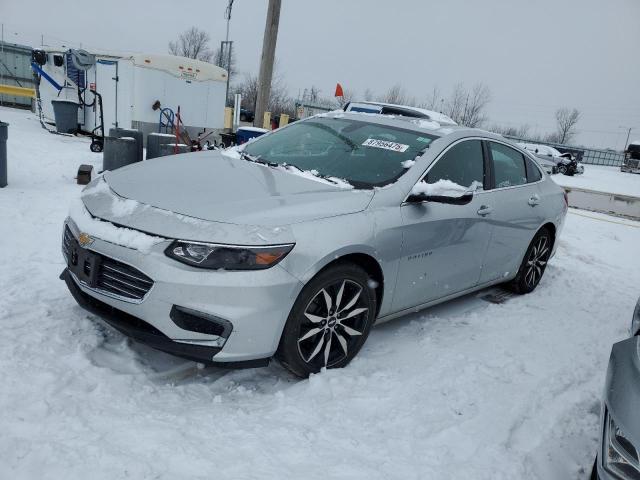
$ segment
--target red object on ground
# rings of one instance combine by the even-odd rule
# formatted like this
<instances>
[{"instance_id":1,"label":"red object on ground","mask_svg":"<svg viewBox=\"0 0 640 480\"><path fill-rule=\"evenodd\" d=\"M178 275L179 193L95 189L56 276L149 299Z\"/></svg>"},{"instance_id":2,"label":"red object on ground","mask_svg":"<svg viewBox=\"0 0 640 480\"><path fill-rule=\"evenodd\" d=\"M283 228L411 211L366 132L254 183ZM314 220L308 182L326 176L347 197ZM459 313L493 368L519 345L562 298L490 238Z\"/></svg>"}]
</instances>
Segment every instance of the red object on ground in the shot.
<instances>
[{"instance_id":1,"label":"red object on ground","mask_svg":"<svg viewBox=\"0 0 640 480\"><path fill-rule=\"evenodd\" d=\"M344 96L343 89L340 83L337 83L336 86L335 93L335 97L342 97Z\"/></svg>"}]
</instances>

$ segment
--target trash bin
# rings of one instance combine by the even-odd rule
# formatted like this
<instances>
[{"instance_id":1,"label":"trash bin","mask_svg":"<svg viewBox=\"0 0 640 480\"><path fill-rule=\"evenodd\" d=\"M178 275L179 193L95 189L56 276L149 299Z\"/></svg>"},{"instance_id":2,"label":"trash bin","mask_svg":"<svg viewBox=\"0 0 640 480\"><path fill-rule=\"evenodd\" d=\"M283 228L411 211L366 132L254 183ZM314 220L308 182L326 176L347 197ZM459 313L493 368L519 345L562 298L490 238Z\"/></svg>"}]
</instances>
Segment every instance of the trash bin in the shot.
<instances>
[{"instance_id":1,"label":"trash bin","mask_svg":"<svg viewBox=\"0 0 640 480\"><path fill-rule=\"evenodd\" d=\"M109 131L109 137L119 138L122 137L130 137L135 139L136 143L136 161L143 161L143 132L135 129L111 128Z\"/></svg>"},{"instance_id":2,"label":"trash bin","mask_svg":"<svg viewBox=\"0 0 640 480\"><path fill-rule=\"evenodd\" d=\"M6 187L8 182L7 163L7 151L6 144L8 136L8 128L9 124L4 122L0 122L0 188Z\"/></svg>"},{"instance_id":3,"label":"trash bin","mask_svg":"<svg viewBox=\"0 0 640 480\"><path fill-rule=\"evenodd\" d=\"M78 130L78 110L79 106L76 102L69 100L63 100L60 99L51 101L53 107L56 127L57 132L62 133L75 134Z\"/></svg>"},{"instance_id":4,"label":"trash bin","mask_svg":"<svg viewBox=\"0 0 640 480\"><path fill-rule=\"evenodd\" d=\"M251 139L263 135L269 131L269 130L261 128L255 127L239 127L236 132L236 143L239 145L246 143Z\"/></svg>"},{"instance_id":5,"label":"trash bin","mask_svg":"<svg viewBox=\"0 0 640 480\"><path fill-rule=\"evenodd\" d=\"M147 141L146 158L147 160L155 158L162 156L161 149L162 145L170 144L174 144L176 139L175 135L171 134L161 133L150 133L147 137Z\"/></svg>"},{"instance_id":6,"label":"trash bin","mask_svg":"<svg viewBox=\"0 0 640 480\"><path fill-rule=\"evenodd\" d=\"M160 156L167 156L176 154L176 143L169 143L165 144L160 144ZM178 154L191 152L191 148L185 144L177 144L177 152Z\"/></svg>"},{"instance_id":7,"label":"trash bin","mask_svg":"<svg viewBox=\"0 0 640 480\"><path fill-rule=\"evenodd\" d=\"M224 148L227 148L236 144L236 134L234 133L221 133L220 135L221 139L221 143Z\"/></svg>"},{"instance_id":8,"label":"trash bin","mask_svg":"<svg viewBox=\"0 0 640 480\"><path fill-rule=\"evenodd\" d=\"M138 146L135 138L131 137L105 137L105 141L103 155L103 171L108 170L113 170L137 162L138 152Z\"/></svg>"}]
</instances>

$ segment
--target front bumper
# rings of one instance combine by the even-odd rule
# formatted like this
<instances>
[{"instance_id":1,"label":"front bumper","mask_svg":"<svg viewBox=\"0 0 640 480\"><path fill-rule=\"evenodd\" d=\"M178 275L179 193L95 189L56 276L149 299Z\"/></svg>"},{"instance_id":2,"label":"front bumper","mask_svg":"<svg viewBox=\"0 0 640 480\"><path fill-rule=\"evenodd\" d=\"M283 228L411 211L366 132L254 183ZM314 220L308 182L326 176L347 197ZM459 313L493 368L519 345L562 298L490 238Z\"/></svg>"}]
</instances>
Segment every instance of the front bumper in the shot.
<instances>
[{"instance_id":1,"label":"front bumper","mask_svg":"<svg viewBox=\"0 0 640 480\"><path fill-rule=\"evenodd\" d=\"M617 343L613 346L607 372L600 422L600 445L597 457L597 466L598 478L605 480L619 480L623 478L608 470L604 464L607 446L604 439L605 416L609 415L618 427L622 429L632 442L636 449L640 450L640 418L637 413L640 402L640 360L638 354L638 344L640 337L636 336Z\"/></svg>"},{"instance_id":2,"label":"front bumper","mask_svg":"<svg viewBox=\"0 0 640 480\"><path fill-rule=\"evenodd\" d=\"M94 238L88 249L103 256L134 267L152 280L154 284L141 301L135 302L105 294L81 282L67 269L62 276L74 297L82 307L94 313L128 336L163 351L206 363L213 363L231 367L265 365L276 351L284 325L294 302L302 287L301 282L277 265L268 270L233 272L196 269L166 257L163 252L171 240L159 243L147 253ZM220 336L184 329L172 317L172 310L176 307L211 316L231 324L230 332L222 343ZM76 238L81 234L71 218L66 223Z\"/></svg>"}]
</instances>

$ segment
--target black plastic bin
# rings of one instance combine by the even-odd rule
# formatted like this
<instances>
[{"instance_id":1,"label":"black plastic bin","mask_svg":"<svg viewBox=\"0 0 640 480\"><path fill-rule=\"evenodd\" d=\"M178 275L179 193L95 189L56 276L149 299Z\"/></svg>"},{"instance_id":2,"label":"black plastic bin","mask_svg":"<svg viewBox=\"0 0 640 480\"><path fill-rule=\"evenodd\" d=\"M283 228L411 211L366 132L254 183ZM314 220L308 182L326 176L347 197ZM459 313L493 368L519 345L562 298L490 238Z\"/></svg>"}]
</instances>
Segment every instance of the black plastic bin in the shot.
<instances>
[{"instance_id":1,"label":"black plastic bin","mask_svg":"<svg viewBox=\"0 0 640 480\"><path fill-rule=\"evenodd\" d=\"M6 187L8 183L7 162L7 149L6 145L8 137L8 128L9 124L4 122L0 122L0 188Z\"/></svg>"},{"instance_id":2,"label":"black plastic bin","mask_svg":"<svg viewBox=\"0 0 640 480\"><path fill-rule=\"evenodd\" d=\"M79 106L78 103L68 100L59 100L61 99L51 101L53 108L57 133L75 134L78 130L78 110Z\"/></svg>"}]
</instances>

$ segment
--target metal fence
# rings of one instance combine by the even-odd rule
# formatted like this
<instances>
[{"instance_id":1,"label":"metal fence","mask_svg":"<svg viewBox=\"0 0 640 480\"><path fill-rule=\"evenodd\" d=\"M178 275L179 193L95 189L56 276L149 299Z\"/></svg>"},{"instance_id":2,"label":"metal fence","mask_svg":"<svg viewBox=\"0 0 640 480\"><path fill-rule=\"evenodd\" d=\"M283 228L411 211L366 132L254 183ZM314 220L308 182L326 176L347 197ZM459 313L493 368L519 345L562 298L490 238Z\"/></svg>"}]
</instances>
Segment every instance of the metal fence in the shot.
<instances>
[{"instance_id":1,"label":"metal fence","mask_svg":"<svg viewBox=\"0 0 640 480\"><path fill-rule=\"evenodd\" d=\"M0 41L0 84L8 85L27 88L33 88L34 84L33 76L30 65L31 59L31 47L20 45ZM5 105L22 107L27 108L31 107L32 98L18 97L0 94L0 105Z\"/></svg>"},{"instance_id":2,"label":"metal fence","mask_svg":"<svg viewBox=\"0 0 640 480\"><path fill-rule=\"evenodd\" d=\"M622 166L624 159L624 153L610 150L592 149L584 147L579 147L525 139L509 136L508 138L516 142L537 144L550 146L556 149L562 153L571 153L577 157L578 161L587 164L610 166Z\"/></svg>"}]
</instances>

